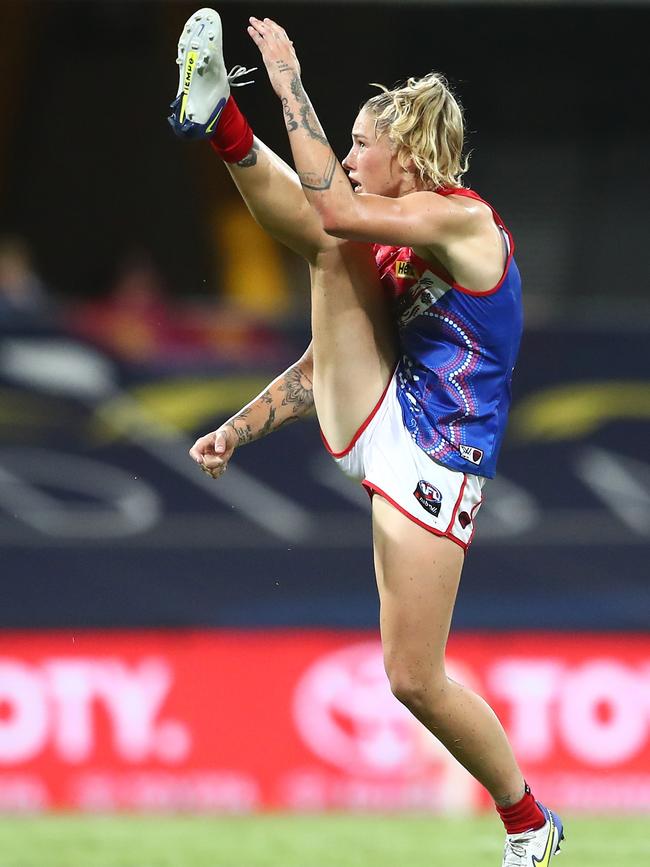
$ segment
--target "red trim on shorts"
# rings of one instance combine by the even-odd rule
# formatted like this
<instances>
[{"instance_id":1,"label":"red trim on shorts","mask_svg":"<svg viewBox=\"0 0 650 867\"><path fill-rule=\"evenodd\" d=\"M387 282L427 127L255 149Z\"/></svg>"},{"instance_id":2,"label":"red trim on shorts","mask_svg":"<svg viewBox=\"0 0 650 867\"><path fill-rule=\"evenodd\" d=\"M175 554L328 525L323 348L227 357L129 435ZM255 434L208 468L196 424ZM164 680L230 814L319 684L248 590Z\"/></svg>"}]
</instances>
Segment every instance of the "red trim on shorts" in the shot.
<instances>
[{"instance_id":1,"label":"red trim on shorts","mask_svg":"<svg viewBox=\"0 0 650 867\"><path fill-rule=\"evenodd\" d=\"M435 190L436 193L443 196L458 195L474 199L481 202L489 207L492 213L496 225L500 228L504 230L508 238L508 254L502 275L499 281L492 289L482 292L468 289L453 281L450 285L462 293L477 297L488 296L497 292L506 278L510 264L514 254L515 244L513 236L499 215L489 202L484 201L475 191L465 188L461 188L448 187Z\"/></svg>"},{"instance_id":2,"label":"red trim on shorts","mask_svg":"<svg viewBox=\"0 0 650 867\"><path fill-rule=\"evenodd\" d=\"M407 511L396 502L381 489L365 478L361 483L371 497L374 493L378 494L382 497L406 517L416 524L434 535L447 538L461 547L466 554L469 543L465 543L449 532L449 529L445 532L437 530L429 525L420 520Z\"/></svg>"},{"instance_id":3,"label":"red trim on shorts","mask_svg":"<svg viewBox=\"0 0 650 867\"><path fill-rule=\"evenodd\" d=\"M474 516L479 507L483 501L483 496L473 507L470 513L470 518L472 525L472 531L468 540L467 545L469 546L473 539L474 534L476 530L476 526L474 520Z\"/></svg>"},{"instance_id":4,"label":"red trim on shorts","mask_svg":"<svg viewBox=\"0 0 650 867\"><path fill-rule=\"evenodd\" d=\"M349 453L375 416L379 409L386 395L394 377L395 372L394 370L380 398L371 412L356 432L347 447L343 450L339 452L334 452L327 441L321 428L320 432L321 437L327 450L333 458L340 458L344 457Z\"/></svg>"},{"instance_id":5,"label":"red trim on shorts","mask_svg":"<svg viewBox=\"0 0 650 867\"><path fill-rule=\"evenodd\" d=\"M463 473L463 481L461 485L459 494L453 510L451 519L446 531L446 534L450 532L456 520L457 515L463 496L467 481L467 474Z\"/></svg>"}]
</instances>

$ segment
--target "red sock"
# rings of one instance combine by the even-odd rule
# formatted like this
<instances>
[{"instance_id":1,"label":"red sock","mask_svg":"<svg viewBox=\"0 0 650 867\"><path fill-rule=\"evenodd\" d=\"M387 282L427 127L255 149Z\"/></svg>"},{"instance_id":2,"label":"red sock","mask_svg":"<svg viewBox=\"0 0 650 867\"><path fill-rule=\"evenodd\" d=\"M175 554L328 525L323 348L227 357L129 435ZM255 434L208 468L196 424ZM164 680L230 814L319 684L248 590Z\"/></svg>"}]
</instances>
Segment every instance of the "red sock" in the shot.
<instances>
[{"instance_id":1,"label":"red sock","mask_svg":"<svg viewBox=\"0 0 650 867\"><path fill-rule=\"evenodd\" d=\"M251 150L253 143L253 133L246 119L240 111L231 94L219 118L214 136L210 140L210 144L214 151L226 162L235 163L243 159Z\"/></svg>"},{"instance_id":2,"label":"red sock","mask_svg":"<svg viewBox=\"0 0 650 867\"><path fill-rule=\"evenodd\" d=\"M526 784L525 793L522 799L515 804L507 807L495 806L504 824L507 834L517 834L532 830L537 830L545 824L546 820L532 794L528 785Z\"/></svg>"}]
</instances>

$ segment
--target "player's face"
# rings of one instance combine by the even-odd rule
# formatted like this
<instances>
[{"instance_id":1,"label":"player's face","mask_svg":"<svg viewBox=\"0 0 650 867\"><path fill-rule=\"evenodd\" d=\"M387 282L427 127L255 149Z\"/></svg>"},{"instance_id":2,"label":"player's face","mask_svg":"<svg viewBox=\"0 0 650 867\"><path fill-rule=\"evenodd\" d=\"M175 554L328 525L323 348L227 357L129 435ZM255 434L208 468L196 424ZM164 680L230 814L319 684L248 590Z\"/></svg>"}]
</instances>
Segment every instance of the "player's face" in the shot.
<instances>
[{"instance_id":1,"label":"player's face","mask_svg":"<svg viewBox=\"0 0 650 867\"><path fill-rule=\"evenodd\" d=\"M391 143L387 135L377 136L375 132L375 116L370 112L362 109L354 123L352 131L352 146L342 165L347 171L356 193L371 193L385 196L396 197L402 194L405 173L398 162Z\"/></svg>"}]
</instances>

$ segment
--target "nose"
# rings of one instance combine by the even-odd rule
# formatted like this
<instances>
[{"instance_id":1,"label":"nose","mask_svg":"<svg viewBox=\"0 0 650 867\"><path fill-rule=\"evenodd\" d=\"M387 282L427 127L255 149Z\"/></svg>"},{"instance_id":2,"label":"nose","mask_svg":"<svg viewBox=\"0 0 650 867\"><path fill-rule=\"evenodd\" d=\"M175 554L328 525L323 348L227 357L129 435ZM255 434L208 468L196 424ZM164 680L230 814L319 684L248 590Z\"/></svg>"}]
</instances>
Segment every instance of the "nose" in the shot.
<instances>
[{"instance_id":1,"label":"nose","mask_svg":"<svg viewBox=\"0 0 650 867\"><path fill-rule=\"evenodd\" d=\"M355 167L353 159L353 153L354 149L352 147L342 162L342 167L347 171L352 171Z\"/></svg>"}]
</instances>

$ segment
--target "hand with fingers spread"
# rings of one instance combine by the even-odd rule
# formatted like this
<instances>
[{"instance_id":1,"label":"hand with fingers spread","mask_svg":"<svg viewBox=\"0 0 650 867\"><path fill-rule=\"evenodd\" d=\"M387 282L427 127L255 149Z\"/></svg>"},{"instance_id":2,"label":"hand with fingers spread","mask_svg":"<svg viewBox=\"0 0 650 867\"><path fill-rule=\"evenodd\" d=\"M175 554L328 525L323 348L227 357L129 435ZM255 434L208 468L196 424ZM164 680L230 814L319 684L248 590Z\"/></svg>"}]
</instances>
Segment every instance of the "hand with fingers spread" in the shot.
<instances>
[{"instance_id":1,"label":"hand with fingers spread","mask_svg":"<svg viewBox=\"0 0 650 867\"><path fill-rule=\"evenodd\" d=\"M292 42L283 28L269 18L261 20L251 16L248 32L260 51L269 76L270 81L277 96L281 98L290 88L293 80L300 77L300 66Z\"/></svg>"},{"instance_id":2,"label":"hand with fingers spread","mask_svg":"<svg viewBox=\"0 0 650 867\"><path fill-rule=\"evenodd\" d=\"M215 479L224 474L236 447L239 443L239 438L235 429L232 424L227 423L220 428L198 439L190 450L190 456L198 463L202 470Z\"/></svg>"}]
</instances>

